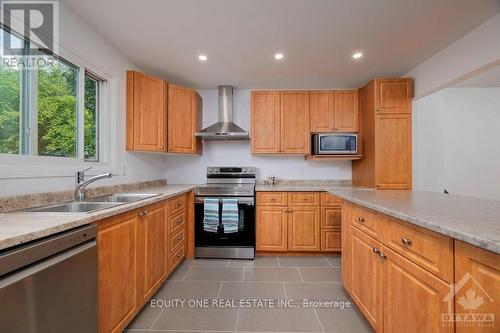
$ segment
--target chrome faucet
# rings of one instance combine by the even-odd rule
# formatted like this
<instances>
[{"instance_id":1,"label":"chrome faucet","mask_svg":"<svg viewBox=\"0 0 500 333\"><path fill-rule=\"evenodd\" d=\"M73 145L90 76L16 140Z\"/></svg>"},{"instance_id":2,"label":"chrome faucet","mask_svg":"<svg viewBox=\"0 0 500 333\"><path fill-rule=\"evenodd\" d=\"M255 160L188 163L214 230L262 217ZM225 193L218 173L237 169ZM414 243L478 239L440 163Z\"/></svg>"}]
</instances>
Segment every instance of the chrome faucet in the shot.
<instances>
[{"instance_id":1,"label":"chrome faucet","mask_svg":"<svg viewBox=\"0 0 500 333\"><path fill-rule=\"evenodd\" d=\"M84 170L76 172L75 187L75 193L74 200L77 201L81 201L85 199L85 195L84 188L91 183L102 179L109 178L113 175L110 173L105 173L92 177L85 181L84 179L85 175L84 176L85 171L86 171L92 168L92 166Z\"/></svg>"}]
</instances>

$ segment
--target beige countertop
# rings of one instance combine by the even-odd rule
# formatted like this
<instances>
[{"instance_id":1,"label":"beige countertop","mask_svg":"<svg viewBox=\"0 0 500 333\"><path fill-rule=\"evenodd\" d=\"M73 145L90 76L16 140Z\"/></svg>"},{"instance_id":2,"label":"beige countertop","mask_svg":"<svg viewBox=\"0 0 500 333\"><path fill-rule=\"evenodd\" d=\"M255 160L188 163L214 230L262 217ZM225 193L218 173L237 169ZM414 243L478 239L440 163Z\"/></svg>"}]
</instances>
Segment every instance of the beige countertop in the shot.
<instances>
[{"instance_id":1,"label":"beige countertop","mask_svg":"<svg viewBox=\"0 0 500 333\"><path fill-rule=\"evenodd\" d=\"M407 222L451 237L493 252L500 254L500 201L421 191L387 191L344 189L330 189L330 193L351 202Z\"/></svg>"},{"instance_id":2,"label":"beige countertop","mask_svg":"<svg viewBox=\"0 0 500 333\"><path fill-rule=\"evenodd\" d=\"M349 185L336 185L326 184L322 185L300 184L280 184L276 185L256 185L256 191L259 192L273 191L280 192L292 192L296 191L298 192L302 191L307 192L323 192L337 189L358 190L372 190L369 188L367 188Z\"/></svg>"},{"instance_id":3,"label":"beige countertop","mask_svg":"<svg viewBox=\"0 0 500 333\"><path fill-rule=\"evenodd\" d=\"M159 195L150 198L105 209L89 213L71 213L49 212L22 212L0 213L0 250L63 231L87 224L150 204L181 194L191 191L195 185L168 185L164 186L144 188L139 190L130 191L136 193L154 193Z\"/></svg>"}]
</instances>

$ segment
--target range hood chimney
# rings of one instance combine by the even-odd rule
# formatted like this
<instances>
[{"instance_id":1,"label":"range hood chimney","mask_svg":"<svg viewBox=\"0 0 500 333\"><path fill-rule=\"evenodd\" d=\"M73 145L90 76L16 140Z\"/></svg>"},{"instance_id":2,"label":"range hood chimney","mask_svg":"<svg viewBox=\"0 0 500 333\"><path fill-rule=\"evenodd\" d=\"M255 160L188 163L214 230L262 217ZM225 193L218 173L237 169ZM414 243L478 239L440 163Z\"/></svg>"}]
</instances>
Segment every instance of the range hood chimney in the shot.
<instances>
[{"instance_id":1,"label":"range hood chimney","mask_svg":"<svg viewBox=\"0 0 500 333\"><path fill-rule=\"evenodd\" d=\"M194 134L204 140L209 140L213 141L220 140L249 140L249 134L244 130L235 124L233 122L233 87L228 85L218 86L218 122Z\"/></svg>"}]
</instances>

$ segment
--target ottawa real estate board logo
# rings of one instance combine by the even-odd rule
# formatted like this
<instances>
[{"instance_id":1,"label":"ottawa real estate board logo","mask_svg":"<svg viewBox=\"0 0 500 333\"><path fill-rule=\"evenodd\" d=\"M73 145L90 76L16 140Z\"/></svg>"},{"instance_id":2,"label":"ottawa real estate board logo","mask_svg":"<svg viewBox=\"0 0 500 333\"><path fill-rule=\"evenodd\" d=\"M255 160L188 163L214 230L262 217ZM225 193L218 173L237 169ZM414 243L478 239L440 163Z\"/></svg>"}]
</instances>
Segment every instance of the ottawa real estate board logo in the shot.
<instances>
[{"instance_id":1,"label":"ottawa real estate board logo","mask_svg":"<svg viewBox=\"0 0 500 333\"><path fill-rule=\"evenodd\" d=\"M2 30L1 35L2 48L1 46L2 65L11 67L32 68L36 68L47 65L46 62L51 60L53 54L58 54L59 26L59 5L58 1L10 1L0 1L1 5L1 16Z\"/></svg>"},{"instance_id":2,"label":"ottawa real estate board logo","mask_svg":"<svg viewBox=\"0 0 500 333\"><path fill-rule=\"evenodd\" d=\"M448 303L448 312L441 315L442 324L446 326L454 324L455 327L486 328L491 328L495 327L495 302L482 285L472 277L471 273L466 273L455 285L442 301ZM455 300L455 307L453 310L453 304Z\"/></svg>"}]
</instances>

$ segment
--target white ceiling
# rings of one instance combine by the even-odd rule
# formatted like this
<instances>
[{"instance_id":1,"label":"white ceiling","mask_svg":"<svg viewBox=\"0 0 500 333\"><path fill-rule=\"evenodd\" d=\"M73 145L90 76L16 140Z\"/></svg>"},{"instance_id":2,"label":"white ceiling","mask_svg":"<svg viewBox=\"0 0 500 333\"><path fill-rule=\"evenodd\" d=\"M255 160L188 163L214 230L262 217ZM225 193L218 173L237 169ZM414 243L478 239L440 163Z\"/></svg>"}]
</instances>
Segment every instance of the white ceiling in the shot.
<instances>
[{"instance_id":1,"label":"white ceiling","mask_svg":"<svg viewBox=\"0 0 500 333\"><path fill-rule=\"evenodd\" d=\"M453 86L458 87L500 87L500 64L494 67L487 70L483 72L458 83Z\"/></svg>"},{"instance_id":2,"label":"white ceiling","mask_svg":"<svg viewBox=\"0 0 500 333\"><path fill-rule=\"evenodd\" d=\"M220 84L231 84L238 88L355 88L374 76L403 75L415 66L491 17L500 12L500 0L264 0L64 0L72 9L123 52L138 66L146 72L162 76L170 81L201 89L211 89ZM352 61L351 54L358 49L366 54L361 61ZM284 52L285 59L278 63L273 57L276 51ZM198 54L207 54L207 63L198 62Z\"/></svg>"}]
</instances>

